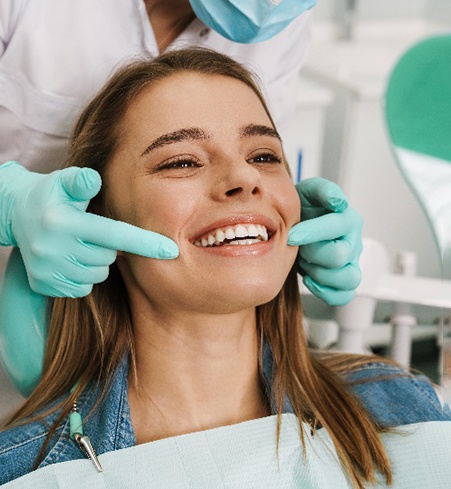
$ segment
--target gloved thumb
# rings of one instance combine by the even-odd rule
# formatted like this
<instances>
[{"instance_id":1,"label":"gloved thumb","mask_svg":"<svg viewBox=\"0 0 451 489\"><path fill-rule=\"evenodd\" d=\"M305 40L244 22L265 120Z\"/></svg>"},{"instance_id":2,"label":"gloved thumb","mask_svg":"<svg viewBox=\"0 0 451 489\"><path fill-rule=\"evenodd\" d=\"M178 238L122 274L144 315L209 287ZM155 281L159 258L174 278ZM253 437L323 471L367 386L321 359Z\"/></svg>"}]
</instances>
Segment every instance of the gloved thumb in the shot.
<instances>
[{"instance_id":1,"label":"gloved thumb","mask_svg":"<svg viewBox=\"0 0 451 489\"><path fill-rule=\"evenodd\" d=\"M102 183L101 178L98 172L90 168L85 168L71 167L61 171L60 182L63 189L71 199L78 201L86 201L92 199L99 192Z\"/></svg>"},{"instance_id":2,"label":"gloved thumb","mask_svg":"<svg viewBox=\"0 0 451 489\"><path fill-rule=\"evenodd\" d=\"M335 183L320 177L313 177L302 181L297 184L296 188L300 197L302 206L311 207L321 207L325 211L340 212L345 211L348 207L348 202L341 188Z\"/></svg>"}]
</instances>

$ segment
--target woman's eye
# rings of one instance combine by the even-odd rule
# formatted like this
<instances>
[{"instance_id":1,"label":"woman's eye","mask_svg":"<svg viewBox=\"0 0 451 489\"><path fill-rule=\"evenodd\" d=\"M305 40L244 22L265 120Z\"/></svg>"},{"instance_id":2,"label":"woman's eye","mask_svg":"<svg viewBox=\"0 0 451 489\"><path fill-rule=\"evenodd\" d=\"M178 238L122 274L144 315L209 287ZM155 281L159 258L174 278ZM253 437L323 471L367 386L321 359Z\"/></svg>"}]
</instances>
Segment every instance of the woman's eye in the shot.
<instances>
[{"instance_id":1,"label":"woman's eye","mask_svg":"<svg viewBox=\"0 0 451 489\"><path fill-rule=\"evenodd\" d=\"M277 155L273 153L263 153L253 156L249 159L249 163L281 163L281 158Z\"/></svg>"},{"instance_id":2,"label":"woman's eye","mask_svg":"<svg viewBox=\"0 0 451 489\"><path fill-rule=\"evenodd\" d=\"M193 159L182 159L178 160L166 162L158 166L158 170L184 169L193 168L197 168L201 166L201 164L197 161Z\"/></svg>"}]
</instances>

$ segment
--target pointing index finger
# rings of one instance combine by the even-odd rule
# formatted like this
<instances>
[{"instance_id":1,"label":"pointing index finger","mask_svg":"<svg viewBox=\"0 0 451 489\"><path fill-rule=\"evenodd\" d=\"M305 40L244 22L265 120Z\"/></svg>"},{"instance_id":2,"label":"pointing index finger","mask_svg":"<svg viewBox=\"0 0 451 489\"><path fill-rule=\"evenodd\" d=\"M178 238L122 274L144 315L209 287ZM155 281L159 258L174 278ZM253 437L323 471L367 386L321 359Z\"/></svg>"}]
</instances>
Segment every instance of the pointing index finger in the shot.
<instances>
[{"instance_id":1,"label":"pointing index finger","mask_svg":"<svg viewBox=\"0 0 451 489\"><path fill-rule=\"evenodd\" d=\"M331 213L302 222L292 227L289 233L288 245L300 246L322 241L328 241L341 238L350 232L354 224L354 220L349 218L347 211L340 213Z\"/></svg>"},{"instance_id":2,"label":"pointing index finger","mask_svg":"<svg viewBox=\"0 0 451 489\"><path fill-rule=\"evenodd\" d=\"M174 241L158 233L140 228L124 222L89 213L79 212L72 224L74 228L80 231L78 234L83 241L88 242L111 249L118 250L150 258L165 259L172 259L177 257L179 253L178 247Z\"/></svg>"}]
</instances>

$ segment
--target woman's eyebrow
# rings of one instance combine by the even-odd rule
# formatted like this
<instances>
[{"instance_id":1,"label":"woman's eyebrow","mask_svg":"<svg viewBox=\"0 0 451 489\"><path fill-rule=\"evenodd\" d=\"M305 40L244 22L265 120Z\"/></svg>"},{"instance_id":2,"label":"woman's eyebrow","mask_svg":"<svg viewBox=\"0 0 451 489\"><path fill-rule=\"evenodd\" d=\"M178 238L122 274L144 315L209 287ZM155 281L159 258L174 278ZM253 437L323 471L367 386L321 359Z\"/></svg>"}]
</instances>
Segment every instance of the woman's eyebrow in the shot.
<instances>
[{"instance_id":1,"label":"woman's eyebrow","mask_svg":"<svg viewBox=\"0 0 451 489\"><path fill-rule=\"evenodd\" d=\"M164 145L170 144L187 140L204 140L209 139L210 135L203 130L196 127L186 128L174 131L160 136L153 141L145 150L140 156L144 156L153 150Z\"/></svg>"},{"instance_id":2,"label":"woman's eyebrow","mask_svg":"<svg viewBox=\"0 0 451 489\"><path fill-rule=\"evenodd\" d=\"M281 138L277 131L273 128L265 125L250 124L245 126L240 129L240 137L259 136L268 136L278 138L281 142Z\"/></svg>"}]
</instances>

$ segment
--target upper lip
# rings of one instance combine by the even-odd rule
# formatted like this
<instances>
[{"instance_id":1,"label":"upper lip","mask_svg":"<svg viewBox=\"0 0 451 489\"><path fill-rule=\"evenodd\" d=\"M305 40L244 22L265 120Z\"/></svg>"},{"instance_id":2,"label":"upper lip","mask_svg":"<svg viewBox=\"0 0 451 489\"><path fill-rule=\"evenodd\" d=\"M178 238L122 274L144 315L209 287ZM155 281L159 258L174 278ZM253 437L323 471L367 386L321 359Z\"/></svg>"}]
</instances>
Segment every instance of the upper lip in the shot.
<instances>
[{"instance_id":1,"label":"upper lip","mask_svg":"<svg viewBox=\"0 0 451 489\"><path fill-rule=\"evenodd\" d=\"M248 214L246 215L240 215L230 216L226 218L220 219L199 230L195 234L190 240L193 243L201 237L206 234L220 228L224 229L230 226L235 226L239 224L261 224L265 226L268 232L269 238L275 233L277 228L273 220L263 215L254 215Z\"/></svg>"}]
</instances>

